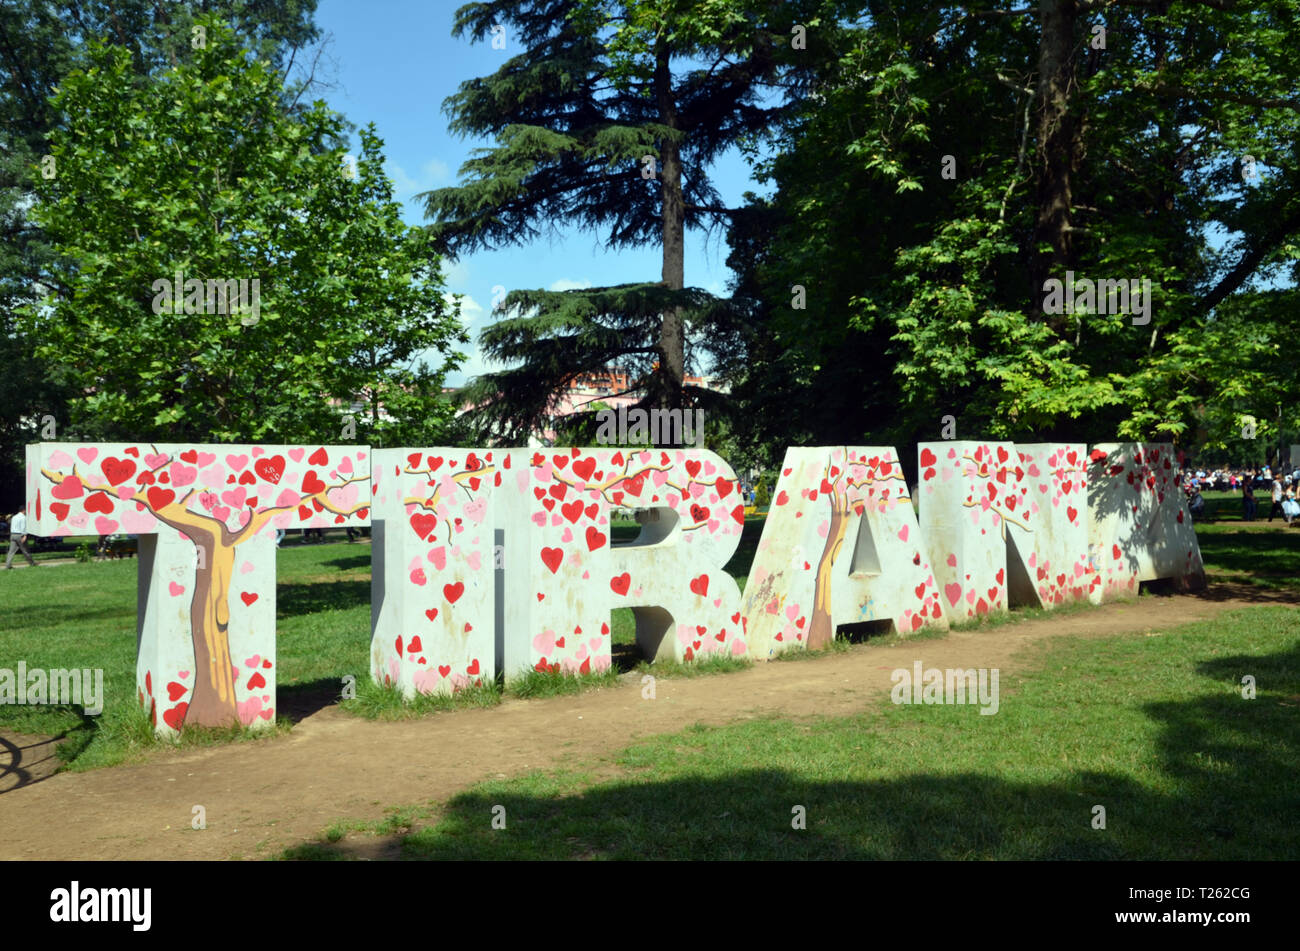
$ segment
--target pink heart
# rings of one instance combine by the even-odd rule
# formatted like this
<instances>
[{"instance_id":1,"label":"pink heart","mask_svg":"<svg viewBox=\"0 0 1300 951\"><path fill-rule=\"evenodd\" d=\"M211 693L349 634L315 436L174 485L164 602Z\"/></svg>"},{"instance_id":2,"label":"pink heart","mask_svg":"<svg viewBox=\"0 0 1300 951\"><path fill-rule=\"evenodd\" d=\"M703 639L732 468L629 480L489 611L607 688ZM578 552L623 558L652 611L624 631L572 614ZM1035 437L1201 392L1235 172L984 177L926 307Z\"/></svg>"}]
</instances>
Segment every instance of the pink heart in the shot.
<instances>
[{"instance_id":1,"label":"pink heart","mask_svg":"<svg viewBox=\"0 0 1300 951\"><path fill-rule=\"evenodd\" d=\"M240 574L246 574L251 573L255 567L251 561L244 561L240 568Z\"/></svg>"},{"instance_id":2,"label":"pink heart","mask_svg":"<svg viewBox=\"0 0 1300 951\"><path fill-rule=\"evenodd\" d=\"M169 582L169 592L171 596L175 597L184 593L185 587L174 582Z\"/></svg>"},{"instance_id":3,"label":"pink heart","mask_svg":"<svg viewBox=\"0 0 1300 951\"><path fill-rule=\"evenodd\" d=\"M299 447L288 451L288 456L296 463L301 462L305 452L305 448Z\"/></svg>"},{"instance_id":4,"label":"pink heart","mask_svg":"<svg viewBox=\"0 0 1300 951\"><path fill-rule=\"evenodd\" d=\"M236 455L228 454L225 458L229 467L237 471L243 469L248 463L248 456L244 454Z\"/></svg>"},{"instance_id":5,"label":"pink heart","mask_svg":"<svg viewBox=\"0 0 1300 951\"><path fill-rule=\"evenodd\" d=\"M179 462L175 462L170 466L169 471L170 477L172 484L178 487L188 485L194 482L197 477L198 471L196 467L186 466Z\"/></svg>"},{"instance_id":6,"label":"pink heart","mask_svg":"<svg viewBox=\"0 0 1300 951\"><path fill-rule=\"evenodd\" d=\"M76 449L76 454L84 463L89 464L98 456L99 449L91 447Z\"/></svg>"},{"instance_id":7,"label":"pink heart","mask_svg":"<svg viewBox=\"0 0 1300 951\"><path fill-rule=\"evenodd\" d=\"M909 525L905 525L897 532L898 536L902 541L906 542L909 534Z\"/></svg>"},{"instance_id":8,"label":"pink heart","mask_svg":"<svg viewBox=\"0 0 1300 951\"><path fill-rule=\"evenodd\" d=\"M178 675L179 679L184 680L188 678L191 672L188 670L182 670L178 671Z\"/></svg>"},{"instance_id":9,"label":"pink heart","mask_svg":"<svg viewBox=\"0 0 1300 951\"><path fill-rule=\"evenodd\" d=\"M114 533L119 526L118 522L101 516L96 518L95 523L97 533L101 535L109 535Z\"/></svg>"}]
</instances>

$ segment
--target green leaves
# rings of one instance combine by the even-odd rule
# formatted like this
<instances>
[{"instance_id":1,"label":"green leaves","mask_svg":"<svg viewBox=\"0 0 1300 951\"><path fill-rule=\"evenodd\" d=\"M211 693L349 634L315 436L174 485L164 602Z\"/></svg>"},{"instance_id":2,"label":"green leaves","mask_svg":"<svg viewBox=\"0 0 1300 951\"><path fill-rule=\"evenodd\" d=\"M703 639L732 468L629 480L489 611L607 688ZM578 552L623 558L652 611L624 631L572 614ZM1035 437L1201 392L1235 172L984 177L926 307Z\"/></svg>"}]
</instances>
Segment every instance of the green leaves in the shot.
<instances>
[{"instance_id":1,"label":"green leaves","mask_svg":"<svg viewBox=\"0 0 1300 951\"><path fill-rule=\"evenodd\" d=\"M145 83L133 82L126 52L91 43L89 69L69 74L54 105L67 115L67 127L53 134L51 144L62 174L36 183L39 201L32 214L48 232L60 257L48 284L65 289L26 313L26 330L41 341L40 355L67 365L79 392L74 422L105 437L210 439L337 439L341 407L370 400L369 418L357 419L357 438L382 443L387 435L411 430L422 435L448 415L437 391L446 366L428 367L463 337L458 319L443 303L439 263L427 233L404 226L383 169L382 143L372 129L362 130L356 181L343 174L344 120L318 103L292 116L285 113L281 80L217 20L206 18L207 45ZM432 405L428 414L392 390L419 389ZM178 312L172 296L179 276L184 297L196 281L195 296ZM229 281L243 293L241 312L219 294Z\"/></svg>"}]
</instances>

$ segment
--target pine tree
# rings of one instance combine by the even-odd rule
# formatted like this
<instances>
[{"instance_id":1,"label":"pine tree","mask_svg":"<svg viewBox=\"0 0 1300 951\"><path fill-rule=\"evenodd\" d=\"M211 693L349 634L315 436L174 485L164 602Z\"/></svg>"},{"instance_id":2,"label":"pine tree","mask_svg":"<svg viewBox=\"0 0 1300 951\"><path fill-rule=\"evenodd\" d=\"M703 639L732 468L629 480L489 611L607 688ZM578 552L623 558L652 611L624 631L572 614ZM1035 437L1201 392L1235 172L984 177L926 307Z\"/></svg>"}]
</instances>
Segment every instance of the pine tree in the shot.
<instances>
[{"instance_id":1,"label":"pine tree","mask_svg":"<svg viewBox=\"0 0 1300 951\"><path fill-rule=\"evenodd\" d=\"M454 254L530 241L563 221L605 232L610 249L660 244L664 256L661 281L560 292L514 290L496 306L503 318L481 334L480 345L492 359L519 365L478 378L467 392L480 430L516 442L543 425L560 391L576 376L615 364L630 372L630 389L644 393L639 406L673 409L700 404L708 395L684 384L688 341L733 319L728 304L683 283L686 227L716 225L730 216L709 179L708 166L721 152L766 132L799 93L800 54L824 0L494 0L464 5L457 12L453 35L524 48L490 76L465 82L444 104L455 133L496 138L495 146L479 150L461 169L462 184L422 194L442 248ZM787 90L782 102L775 102L778 85Z\"/></svg>"}]
</instances>

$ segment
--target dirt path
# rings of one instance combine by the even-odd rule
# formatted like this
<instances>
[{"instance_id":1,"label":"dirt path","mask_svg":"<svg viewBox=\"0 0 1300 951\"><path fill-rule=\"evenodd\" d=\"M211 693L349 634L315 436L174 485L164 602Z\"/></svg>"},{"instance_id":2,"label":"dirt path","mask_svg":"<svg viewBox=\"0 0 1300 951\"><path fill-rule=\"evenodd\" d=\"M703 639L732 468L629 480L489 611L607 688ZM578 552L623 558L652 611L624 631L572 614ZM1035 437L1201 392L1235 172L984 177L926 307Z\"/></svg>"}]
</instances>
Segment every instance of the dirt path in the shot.
<instances>
[{"instance_id":1,"label":"dirt path","mask_svg":"<svg viewBox=\"0 0 1300 951\"><path fill-rule=\"evenodd\" d=\"M619 750L638 737L676 731L694 723L715 724L755 717L853 713L888 700L891 671L920 659L928 667L998 667L1006 675L1032 666L1037 647L1056 636L1101 637L1163 629L1259 603L1298 604L1297 596L1218 584L1202 595L1143 599L1053 619L1027 621L893 646L868 645L820 658L762 665L737 673L657 682L657 699L642 700L639 681L575 696L505 702L494 708L449 712L405 722L372 722L327 708L302 720L288 735L257 742L156 754L143 764L87 772L57 774L0 794L0 859L210 859L271 857L284 847L315 839L335 819L381 820L385 808L444 799L480 780L595 759ZM190 830L194 805L206 807L207 830ZM8 768L14 754L0 743L0 773Z\"/></svg>"}]
</instances>

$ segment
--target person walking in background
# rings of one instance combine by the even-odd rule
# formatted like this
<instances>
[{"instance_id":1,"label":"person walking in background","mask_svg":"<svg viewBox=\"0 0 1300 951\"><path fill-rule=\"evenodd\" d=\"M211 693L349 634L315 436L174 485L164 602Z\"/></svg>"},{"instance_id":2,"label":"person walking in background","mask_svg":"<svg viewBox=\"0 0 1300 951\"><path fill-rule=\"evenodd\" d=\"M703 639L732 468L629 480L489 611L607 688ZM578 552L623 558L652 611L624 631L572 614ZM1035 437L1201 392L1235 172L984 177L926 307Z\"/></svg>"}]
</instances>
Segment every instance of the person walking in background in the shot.
<instances>
[{"instance_id":1,"label":"person walking in background","mask_svg":"<svg viewBox=\"0 0 1300 951\"><path fill-rule=\"evenodd\" d=\"M1253 473L1249 473L1243 480L1242 488L1243 516L1243 521L1251 521L1255 520L1257 505L1253 482Z\"/></svg>"},{"instance_id":2,"label":"person walking in background","mask_svg":"<svg viewBox=\"0 0 1300 951\"><path fill-rule=\"evenodd\" d=\"M1283 489L1281 481L1275 477L1272 483L1272 505L1268 519L1270 523L1273 519L1274 515L1282 514L1282 509Z\"/></svg>"},{"instance_id":3,"label":"person walking in background","mask_svg":"<svg viewBox=\"0 0 1300 951\"><path fill-rule=\"evenodd\" d=\"M9 548L5 566L6 570L12 570L12 562L16 552L21 551L24 556L32 567L38 567L25 545L27 537L25 513L20 510L11 518L10 529Z\"/></svg>"}]
</instances>

